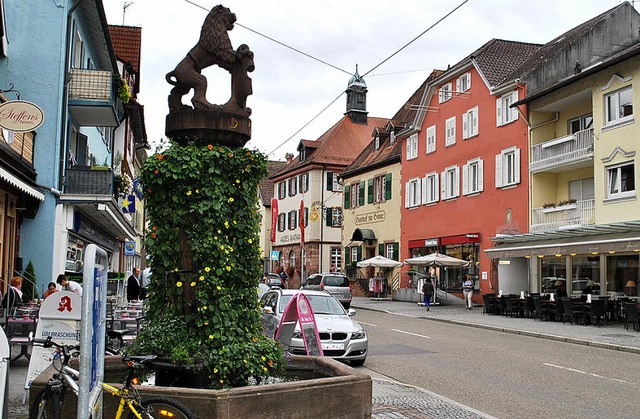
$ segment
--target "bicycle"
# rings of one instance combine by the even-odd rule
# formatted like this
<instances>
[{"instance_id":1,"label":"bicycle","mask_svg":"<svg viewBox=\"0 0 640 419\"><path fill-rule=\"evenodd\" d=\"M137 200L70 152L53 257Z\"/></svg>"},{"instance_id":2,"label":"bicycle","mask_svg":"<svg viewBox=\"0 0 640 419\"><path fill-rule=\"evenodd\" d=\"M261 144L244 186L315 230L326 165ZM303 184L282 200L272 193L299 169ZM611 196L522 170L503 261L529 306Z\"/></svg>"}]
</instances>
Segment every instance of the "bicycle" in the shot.
<instances>
[{"instance_id":1,"label":"bicycle","mask_svg":"<svg viewBox=\"0 0 640 419\"><path fill-rule=\"evenodd\" d=\"M153 354L145 356L129 356L122 358L128 367L128 373L126 379L121 388L115 387L103 382L103 391L119 398L118 408L114 419L121 419L128 408L129 411L128 419L154 419L163 418L186 419L195 419L195 415L183 404L173 399L158 397L143 400L134 385L138 383L135 373L135 368L151 361L156 358ZM47 348L56 347L52 363L55 367L56 359L61 359L61 366L40 392L33 403L30 415L30 419L60 419L65 395L69 388L77 397L79 390L77 381L79 377L79 372L68 365L71 357L79 353L79 345L64 345L56 343L49 337L45 339L34 339L33 343Z\"/></svg>"}]
</instances>

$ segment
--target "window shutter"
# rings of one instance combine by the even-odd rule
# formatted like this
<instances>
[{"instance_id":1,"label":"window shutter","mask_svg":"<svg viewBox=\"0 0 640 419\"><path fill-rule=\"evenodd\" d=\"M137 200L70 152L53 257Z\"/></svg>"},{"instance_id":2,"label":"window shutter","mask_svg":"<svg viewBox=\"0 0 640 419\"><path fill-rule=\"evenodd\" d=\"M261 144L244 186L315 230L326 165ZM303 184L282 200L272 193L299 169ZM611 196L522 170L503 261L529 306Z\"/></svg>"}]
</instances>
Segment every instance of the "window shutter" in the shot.
<instances>
[{"instance_id":1,"label":"window shutter","mask_svg":"<svg viewBox=\"0 0 640 419\"><path fill-rule=\"evenodd\" d=\"M470 135L477 135L478 133L478 121L479 119L478 106L477 106L472 109L471 118L472 118L470 130Z\"/></svg>"},{"instance_id":2,"label":"window shutter","mask_svg":"<svg viewBox=\"0 0 640 419\"><path fill-rule=\"evenodd\" d=\"M305 180L305 192L308 191L309 191L309 183L310 173L307 173L304 178Z\"/></svg>"},{"instance_id":3,"label":"window shutter","mask_svg":"<svg viewBox=\"0 0 640 419\"><path fill-rule=\"evenodd\" d=\"M309 209L310 208L306 207L304 209L304 226L307 227L309 222L309 218L308 213L309 213Z\"/></svg>"},{"instance_id":4,"label":"window shutter","mask_svg":"<svg viewBox=\"0 0 640 419\"><path fill-rule=\"evenodd\" d=\"M456 90L457 94L462 90L461 85L461 81L462 77L459 77L456 81Z\"/></svg>"},{"instance_id":5,"label":"window shutter","mask_svg":"<svg viewBox=\"0 0 640 419\"><path fill-rule=\"evenodd\" d=\"M460 196L460 171L459 167L456 166L454 172L454 179L453 192L453 196L456 197Z\"/></svg>"},{"instance_id":6,"label":"window shutter","mask_svg":"<svg viewBox=\"0 0 640 419\"><path fill-rule=\"evenodd\" d=\"M325 216L326 226L330 227L334 226L332 224L332 208L328 207L325 210Z\"/></svg>"},{"instance_id":7,"label":"window shutter","mask_svg":"<svg viewBox=\"0 0 640 419\"><path fill-rule=\"evenodd\" d=\"M437 174L437 172L434 177L434 188L435 202L439 201L440 197L440 193L439 178Z\"/></svg>"},{"instance_id":8,"label":"window shutter","mask_svg":"<svg viewBox=\"0 0 640 419\"><path fill-rule=\"evenodd\" d=\"M350 208L350 185L345 185L344 190L344 208L346 209Z\"/></svg>"},{"instance_id":9,"label":"window shutter","mask_svg":"<svg viewBox=\"0 0 640 419\"><path fill-rule=\"evenodd\" d=\"M394 242L393 245L393 260L399 261L399 244L398 242Z\"/></svg>"},{"instance_id":10,"label":"window shutter","mask_svg":"<svg viewBox=\"0 0 640 419\"><path fill-rule=\"evenodd\" d=\"M422 204L426 204L428 203L427 186L427 178L425 175L425 177L421 179L421 184L422 194L421 192L422 197L421 198Z\"/></svg>"},{"instance_id":11,"label":"window shutter","mask_svg":"<svg viewBox=\"0 0 640 419\"><path fill-rule=\"evenodd\" d=\"M299 189L300 193L305 193L304 182L305 175L300 175L298 178L298 191Z\"/></svg>"},{"instance_id":12,"label":"window shutter","mask_svg":"<svg viewBox=\"0 0 640 419\"><path fill-rule=\"evenodd\" d=\"M386 256L384 254L384 244L380 243L378 246L378 254L382 256Z\"/></svg>"},{"instance_id":13,"label":"window shutter","mask_svg":"<svg viewBox=\"0 0 640 419\"><path fill-rule=\"evenodd\" d=\"M411 158L411 151L410 153L411 147L411 138L408 138L406 142L406 160L410 160Z\"/></svg>"},{"instance_id":14,"label":"window shutter","mask_svg":"<svg viewBox=\"0 0 640 419\"><path fill-rule=\"evenodd\" d=\"M502 98L498 98L496 101L496 122L497 126L501 126L503 125L502 114Z\"/></svg>"},{"instance_id":15,"label":"window shutter","mask_svg":"<svg viewBox=\"0 0 640 419\"><path fill-rule=\"evenodd\" d=\"M361 181L359 184L358 204L359 206L363 206L365 202L365 185L364 181Z\"/></svg>"},{"instance_id":16,"label":"window shutter","mask_svg":"<svg viewBox=\"0 0 640 419\"><path fill-rule=\"evenodd\" d=\"M463 129L463 139L465 139L469 137L469 113L467 112L468 113L464 113L462 117Z\"/></svg>"},{"instance_id":17,"label":"window shutter","mask_svg":"<svg viewBox=\"0 0 640 419\"><path fill-rule=\"evenodd\" d=\"M462 170L462 177L463 195L468 195L469 193L469 185L470 181L469 176L469 164L464 164Z\"/></svg>"},{"instance_id":18,"label":"window shutter","mask_svg":"<svg viewBox=\"0 0 640 419\"><path fill-rule=\"evenodd\" d=\"M447 182L446 171L442 171L444 172L441 172L441 195L443 200L448 198L447 193Z\"/></svg>"},{"instance_id":19,"label":"window shutter","mask_svg":"<svg viewBox=\"0 0 640 419\"><path fill-rule=\"evenodd\" d=\"M478 165L478 190L479 192L483 191L483 179L484 175L483 164L483 160L479 160Z\"/></svg>"},{"instance_id":20,"label":"window shutter","mask_svg":"<svg viewBox=\"0 0 640 419\"><path fill-rule=\"evenodd\" d=\"M410 182L406 182L405 185L405 208L409 208L410 206Z\"/></svg>"},{"instance_id":21,"label":"window shutter","mask_svg":"<svg viewBox=\"0 0 640 419\"><path fill-rule=\"evenodd\" d=\"M362 245L361 245L357 247L357 259L358 261L362 260Z\"/></svg>"},{"instance_id":22,"label":"window shutter","mask_svg":"<svg viewBox=\"0 0 640 419\"><path fill-rule=\"evenodd\" d=\"M384 192L384 196L385 200L389 200L391 199L392 191L392 182L391 184L392 178L392 174L388 172L385 176L384 183L385 190Z\"/></svg>"},{"instance_id":23,"label":"window shutter","mask_svg":"<svg viewBox=\"0 0 640 419\"><path fill-rule=\"evenodd\" d=\"M503 172L502 166L503 162L503 155L499 153L496 157L495 162L496 162L495 169L495 176L496 188L501 188L503 185L503 178L502 180Z\"/></svg>"},{"instance_id":24,"label":"window shutter","mask_svg":"<svg viewBox=\"0 0 640 419\"><path fill-rule=\"evenodd\" d=\"M467 80L467 82L466 86L467 90L470 90L471 86L471 73L467 73L465 76Z\"/></svg>"},{"instance_id":25,"label":"window shutter","mask_svg":"<svg viewBox=\"0 0 640 419\"><path fill-rule=\"evenodd\" d=\"M520 183L520 149L516 149L514 153L515 161L515 169L514 167L515 175L515 181L516 183Z\"/></svg>"},{"instance_id":26,"label":"window shutter","mask_svg":"<svg viewBox=\"0 0 640 419\"><path fill-rule=\"evenodd\" d=\"M326 188L327 191L333 191L333 172L327 172L326 175L326 179L327 183Z\"/></svg>"},{"instance_id":27,"label":"window shutter","mask_svg":"<svg viewBox=\"0 0 640 419\"><path fill-rule=\"evenodd\" d=\"M367 201L369 204L373 203L374 193L374 179L372 178L373 179L368 179L367 184Z\"/></svg>"},{"instance_id":28,"label":"window shutter","mask_svg":"<svg viewBox=\"0 0 640 419\"><path fill-rule=\"evenodd\" d=\"M349 265L351 261L350 260L351 255L350 254L350 249L349 247L345 247L344 249L345 253L345 265Z\"/></svg>"},{"instance_id":29,"label":"window shutter","mask_svg":"<svg viewBox=\"0 0 640 419\"><path fill-rule=\"evenodd\" d=\"M512 92L512 104L517 102L518 100L518 91L517 89ZM515 108L514 106L513 113L513 119L514 121L518 119L519 113Z\"/></svg>"}]
</instances>

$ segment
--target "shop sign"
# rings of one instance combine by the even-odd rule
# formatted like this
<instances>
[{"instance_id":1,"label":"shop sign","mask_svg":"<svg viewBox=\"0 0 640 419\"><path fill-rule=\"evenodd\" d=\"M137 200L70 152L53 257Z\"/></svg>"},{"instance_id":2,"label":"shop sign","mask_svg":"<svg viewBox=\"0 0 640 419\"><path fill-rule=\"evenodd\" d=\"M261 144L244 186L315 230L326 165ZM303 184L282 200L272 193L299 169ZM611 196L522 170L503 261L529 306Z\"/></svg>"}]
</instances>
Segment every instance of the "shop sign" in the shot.
<instances>
[{"instance_id":1,"label":"shop sign","mask_svg":"<svg viewBox=\"0 0 640 419\"><path fill-rule=\"evenodd\" d=\"M385 220L385 211L378 211L355 216L354 219L356 225L369 224L369 223L384 222Z\"/></svg>"},{"instance_id":2,"label":"shop sign","mask_svg":"<svg viewBox=\"0 0 640 419\"><path fill-rule=\"evenodd\" d=\"M41 126L44 121L44 112L36 105L30 102L17 100L15 101L8 101L0 104L0 127L15 132L26 132L34 130Z\"/></svg>"}]
</instances>

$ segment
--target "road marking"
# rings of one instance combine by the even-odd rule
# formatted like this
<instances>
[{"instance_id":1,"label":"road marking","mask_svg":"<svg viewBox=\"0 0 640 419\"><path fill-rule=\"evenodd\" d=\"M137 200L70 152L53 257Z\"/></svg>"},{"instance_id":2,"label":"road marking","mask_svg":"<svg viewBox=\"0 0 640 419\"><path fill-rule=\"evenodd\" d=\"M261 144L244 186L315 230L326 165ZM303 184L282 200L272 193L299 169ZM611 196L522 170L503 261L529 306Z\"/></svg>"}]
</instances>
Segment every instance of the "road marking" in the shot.
<instances>
[{"instance_id":1,"label":"road marking","mask_svg":"<svg viewBox=\"0 0 640 419\"><path fill-rule=\"evenodd\" d=\"M356 322L359 323L359 324L373 327L377 327L377 325L364 322L360 321Z\"/></svg>"},{"instance_id":2,"label":"road marking","mask_svg":"<svg viewBox=\"0 0 640 419\"><path fill-rule=\"evenodd\" d=\"M597 374L593 373L589 373L585 371L580 370L568 367L565 367L553 364L547 363L543 363L543 365L550 366L556 368L587 375L592 376L598 378L604 378L606 379L624 383L631 384L631 383L625 380L611 377L604 376Z\"/></svg>"},{"instance_id":3,"label":"road marking","mask_svg":"<svg viewBox=\"0 0 640 419\"><path fill-rule=\"evenodd\" d=\"M409 332L395 329L391 329L391 330L396 332L410 335L424 338L429 339L431 339L431 337L414 333Z\"/></svg>"}]
</instances>

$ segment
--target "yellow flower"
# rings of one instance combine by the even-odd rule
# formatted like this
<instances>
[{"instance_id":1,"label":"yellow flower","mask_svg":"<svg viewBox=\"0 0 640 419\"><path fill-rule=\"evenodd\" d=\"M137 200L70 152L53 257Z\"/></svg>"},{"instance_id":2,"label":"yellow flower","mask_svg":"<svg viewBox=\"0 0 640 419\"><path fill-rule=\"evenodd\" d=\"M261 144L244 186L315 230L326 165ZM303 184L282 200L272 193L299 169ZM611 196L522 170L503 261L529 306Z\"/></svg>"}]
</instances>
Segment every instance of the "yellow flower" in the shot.
<instances>
[{"instance_id":1,"label":"yellow flower","mask_svg":"<svg viewBox=\"0 0 640 419\"><path fill-rule=\"evenodd\" d=\"M265 361L267 359L263 356L261 356L262 361Z\"/></svg>"},{"instance_id":2,"label":"yellow flower","mask_svg":"<svg viewBox=\"0 0 640 419\"><path fill-rule=\"evenodd\" d=\"M177 268L174 269L175 272L179 272L179 269Z\"/></svg>"},{"instance_id":3,"label":"yellow flower","mask_svg":"<svg viewBox=\"0 0 640 419\"><path fill-rule=\"evenodd\" d=\"M209 324L209 321L204 321L204 324L205 326Z\"/></svg>"},{"instance_id":4,"label":"yellow flower","mask_svg":"<svg viewBox=\"0 0 640 419\"><path fill-rule=\"evenodd\" d=\"M187 197L188 196L192 195L192 191L190 190L186 192Z\"/></svg>"},{"instance_id":5,"label":"yellow flower","mask_svg":"<svg viewBox=\"0 0 640 419\"><path fill-rule=\"evenodd\" d=\"M207 306L203 306L202 310L203 308L203 310L207 310Z\"/></svg>"},{"instance_id":6,"label":"yellow flower","mask_svg":"<svg viewBox=\"0 0 640 419\"><path fill-rule=\"evenodd\" d=\"M199 193L199 189L197 189L196 188L195 193Z\"/></svg>"},{"instance_id":7,"label":"yellow flower","mask_svg":"<svg viewBox=\"0 0 640 419\"><path fill-rule=\"evenodd\" d=\"M231 271L231 266L226 266L226 270L229 271Z\"/></svg>"},{"instance_id":8,"label":"yellow flower","mask_svg":"<svg viewBox=\"0 0 640 419\"><path fill-rule=\"evenodd\" d=\"M215 337L213 335L209 335L209 339L211 340Z\"/></svg>"},{"instance_id":9,"label":"yellow flower","mask_svg":"<svg viewBox=\"0 0 640 419\"><path fill-rule=\"evenodd\" d=\"M210 272L211 270L211 268L210 267L206 267L204 268L205 272Z\"/></svg>"},{"instance_id":10,"label":"yellow flower","mask_svg":"<svg viewBox=\"0 0 640 419\"><path fill-rule=\"evenodd\" d=\"M218 372L218 369L216 368L214 368L213 372L216 373Z\"/></svg>"},{"instance_id":11,"label":"yellow flower","mask_svg":"<svg viewBox=\"0 0 640 419\"><path fill-rule=\"evenodd\" d=\"M220 245L220 249L223 250L224 250L225 245L224 247L224 245Z\"/></svg>"},{"instance_id":12,"label":"yellow flower","mask_svg":"<svg viewBox=\"0 0 640 419\"><path fill-rule=\"evenodd\" d=\"M236 183L239 184L240 182L240 180L238 179L236 179Z\"/></svg>"},{"instance_id":13,"label":"yellow flower","mask_svg":"<svg viewBox=\"0 0 640 419\"><path fill-rule=\"evenodd\" d=\"M252 239L248 239L248 243L251 244L252 244L253 240Z\"/></svg>"},{"instance_id":14,"label":"yellow flower","mask_svg":"<svg viewBox=\"0 0 640 419\"><path fill-rule=\"evenodd\" d=\"M193 282L191 282L190 286L193 287L197 284L196 283L194 280Z\"/></svg>"},{"instance_id":15,"label":"yellow flower","mask_svg":"<svg viewBox=\"0 0 640 419\"><path fill-rule=\"evenodd\" d=\"M179 280L176 284L177 287L182 287L183 283L180 281Z\"/></svg>"},{"instance_id":16,"label":"yellow flower","mask_svg":"<svg viewBox=\"0 0 640 419\"><path fill-rule=\"evenodd\" d=\"M263 367L263 369L265 372L269 370L265 367Z\"/></svg>"},{"instance_id":17,"label":"yellow flower","mask_svg":"<svg viewBox=\"0 0 640 419\"><path fill-rule=\"evenodd\" d=\"M228 200L229 203L233 203L234 202L234 198L232 197L231 196Z\"/></svg>"},{"instance_id":18,"label":"yellow flower","mask_svg":"<svg viewBox=\"0 0 640 419\"><path fill-rule=\"evenodd\" d=\"M224 383L224 382L221 378L219 381L221 384Z\"/></svg>"},{"instance_id":19,"label":"yellow flower","mask_svg":"<svg viewBox=\"0 0 640 419\"><path fill-rule=\"evenodd\" d=\"M216 287L219 292L222 288L222 287L218 285L217 287Z\"/></svg>"},{"instance_id":20,"label":"yellow flower","mask_svg":"<svg viewBox=\"0 0 640 419\"><path fill-rule=\"evenodd\" d=\"M216 231L219 233L217 234L221 234L221 230Z\"/></svg>"},{"instance_id":21,"label":"yellow flower","mask_svg":"<svg viewBox=\"0 0 640 419\"><path fill-rule=\"evenodd\" d=\"M242 360L244 361L242 362L247 363L247 360L245 359Z\"/></svg>"},{"instance_id":22,"label":"yellow flower","mask_svg":"<svg viewBox=\"0 0 640 419\"><path fill-rule=\"evenodd\" d=\"M226 222L225 220L224 225L226 228L229 228L229 224L227 220Z\"/></svg>"},{"instance_id":23,"label":"yellow flower","mask_svg":"<svg viewBox=\"0 0 640 419\"><path fill-rule=\"evenodd\" d=\"M200 276L199 279L200 281L204 281L205 277L204 276Z\"/></svg>"},{"instance_id":24,"label":"yellow flower","mask_svg":"<svg viewBox=\"0 0 640 419\"><path fill-rule=\"evenodd\" d=\"M236 220L233 220L233 224L236 225L237 224Z\"/></svg>"},{"instance_id":25,"label":"yellow flower","mask_svg":"<svg viewBox=\"0 0 640 419\"><path fill-rule=\"evenodd\" d=\"M225 250L225 254L227 254L228 256L229 252L228 250L227 250Z\"/></svg>"}]
</instances>

